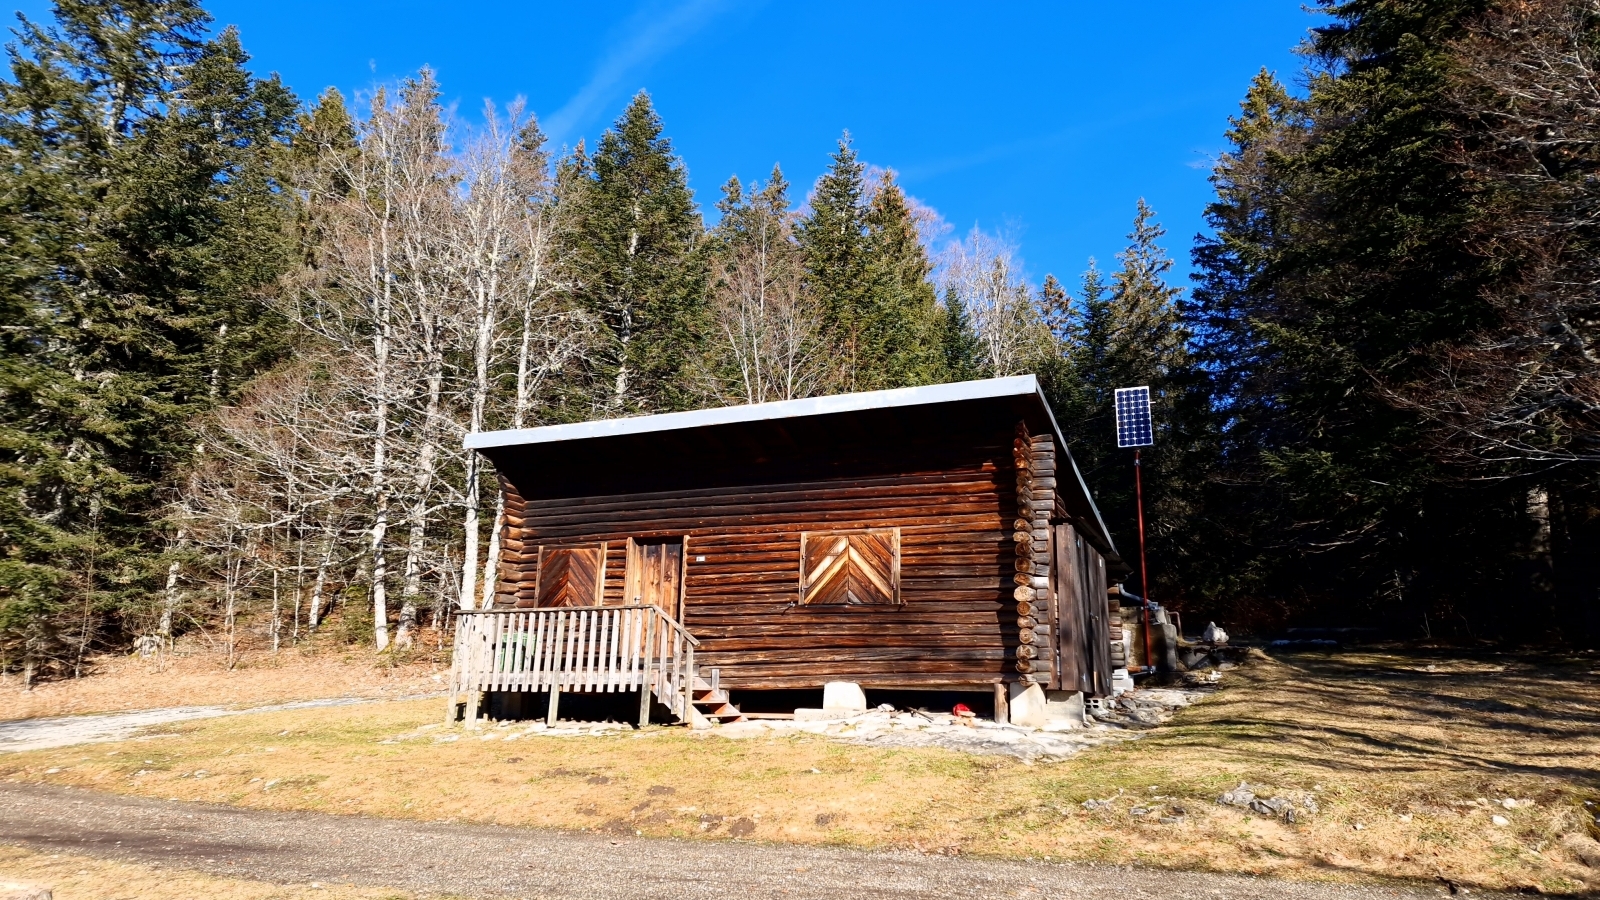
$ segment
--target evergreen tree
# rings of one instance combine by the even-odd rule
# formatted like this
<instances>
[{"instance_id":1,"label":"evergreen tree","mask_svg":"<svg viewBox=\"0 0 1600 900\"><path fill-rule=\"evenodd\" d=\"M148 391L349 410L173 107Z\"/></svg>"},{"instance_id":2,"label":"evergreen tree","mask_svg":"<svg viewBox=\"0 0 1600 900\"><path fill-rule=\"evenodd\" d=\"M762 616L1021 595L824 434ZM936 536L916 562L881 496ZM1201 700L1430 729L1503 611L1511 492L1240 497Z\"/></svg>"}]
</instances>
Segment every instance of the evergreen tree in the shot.
<instances>
[{"instance_id":1,"label":"evergreen tree","mask_svg":"<svg viewBox=\"0 0 1600 900\"><path fill-rule=\"evenodd\" d=\"M4 417L0 424L0 583L0 641L27 666L71 650L81 659L99 612L127 611L144 597L157 549L155 486L192 451L191 418L232 395L245 378L271 361L281 347L256 295L283 267L284 210L275 175L296 102L278 81L254 79L233 31L203 40L207 16L194 2L103 3L62 0L51 28L24 19L11 53L11 78L0 83L0 152L8 157L0 178L0 229L15 239L0 277L8 319L0 378ZM73 627L62 629L62 610L71 603Z\"/></svg>"},{"instance_id":2,"label":"evergreen tree","mask_svg":"<svg viewBox=\"0 0 1600 900\"><path fill-rule=\"evenodd\" d=\"M796 223L795 232L806 266L805 288L821 305L824 335L829 342L838 348L850 377L848 389L857 389L856 372L867 362L862 351L869 262L864 166L858 159L847 131L839 142L830 169L819 178L809 201L809 212Z\"/></svg>"},{"instance_id":3,"label":"evergreen tree","mask_svg":"<svg viewBox=\"0 0 1600 900\"><path fill-rule=\"evenodd\" d=\"M566 205L570 261L578 279L573 298L603 323L606 333L603 345L592 355L589 372L598 405L613 414L686 408L694 401L686 370L703 336L706 265L701 245L702 225L682 162L675 154L647 94L640 91L612 127L603 134L592 156L586 156L581 145L557 173L559 202Z\"/></svg>"},{"instance_id":4,"label":"evergreen tree","mask_svg":"<svg viewBox=\"0 0 1600 900\"><path fill-rule=\"evenodd\" d=\"M1180 290L1165 282L1173 263L1159 243L1165 232L1143 199L1138 204L1128 247L1117 255L1121 265L1108 281L1093 263L1083 277L1079 294L1062 327L1064 372L1047 379L1047 386L1072 452L1112 532L1122 537L1120 549L1131 562L1136 551L1136 514L1131 451L1117 449L1114 428L1114 391L1120 387L1150 386L1157 445L1142 451L1151 570L1169 601L1180 582L1174 562L1190 532L1194 472L1194 432L1203 420L1192 396L1187 334L1177 309Z\"/></svg>"},{"instance_id":5,"label":"evergreen tree","mask_svg":"<svg viewBox=\"0 0 1600 900\"><path fill-rule=\"evenodd\" d=\"M1206 211L1216 235L1197 247L1198 286L1187 318L1193 325L1210 391L1224 415L1215 511L1240 510L1230 521L1236 536L1264 535L1228 566L1255 579L1250 592L1294 604L1300 617L1322 614L1344 623L1372 615L1391 622L1461 622L1493 613L1496 586L1513 567L1507 551L1520 545L1522 486L1457 480L1428 453L1432 423L1405 399L1412 385L1428 381L1461 342L1494 322L1485 296L1515 268L1515 260L1470 238L1486 213L1460 155L1484 126L1451 101L1462 62L1457 48L1487 4L1473 0L1383 3L1324 1L1333 23L1318 29L1304 50L1315 65L1305 99L1292 99L1264 73L1254 81L1229 134L1233 146L1214 172L1218 200Z\"/></svg>"},{"instance_id":6,"label":"evergreen tree","mask_svg":"<svg viewBox=\"0 0 1600 900\"><path fill-rule=\"evenodd\" d=\"M943 364L933 338L943 326L936 292L929 278L932 268L918 235L908 200L888 172L869 196L864 166L859 160L846 133L841 139L829 170L819 179L811 197L809 212L794 227L806 268L806 288L822 306L824 335L839 351L848 371L847 390L868 390L928 383L943 379Z\"/></svg>"},{"instance_id":7,"label":"evergreen tree","mask_svg":"<svg viewBox=\"0 0 1600 900\"><path fill-rule=\"evenodd\" d=\"M942 373L944 382L954 382L980 378L982 369L982 350L965 309L953 290L947 289L945 298L940 304L941 309L937 332L937 345L941 353Z\"/></svg>"},{"instance_id":8,"label":"evergreen tree","mask_svg":"<svg viewBox=\"0 0 1600 900\"><path fill-rule=\"evenodd\" d=\"M866 217L868 263L865 282L869 291L864 316L862 357L870 362L858 372L858 381L867 389L927 384L947 380L935 337L941 329L943 318L930 277L932 266L918 233L906 196L893 179L893 173L885 173L870 199Z\"/></svg>"}]
</instances>

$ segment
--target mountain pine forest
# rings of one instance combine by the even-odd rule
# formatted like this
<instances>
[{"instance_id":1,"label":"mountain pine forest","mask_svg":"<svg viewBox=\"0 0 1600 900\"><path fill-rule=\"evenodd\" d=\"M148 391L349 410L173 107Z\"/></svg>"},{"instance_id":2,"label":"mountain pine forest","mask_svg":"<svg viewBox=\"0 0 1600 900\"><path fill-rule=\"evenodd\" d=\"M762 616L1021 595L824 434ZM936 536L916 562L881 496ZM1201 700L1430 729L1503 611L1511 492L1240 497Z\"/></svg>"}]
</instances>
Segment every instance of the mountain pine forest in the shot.
<instances>
[{"instance_id":1,"label":"mountain pine forest","mask_svg":"<svg viewBox=\"0 0 1600 900\"><path fill-rule=\"evenodd\" d=\"M219 648L292 646L315 636L399 654L488 594L502 518L493 469L461 447L467 433L1035 372L1125 558L1137 548L1131 458L1112 441L1112 390L1150 384L1158 436L1143 458L1152 596L1198 623L1263 634L1295 626L1357 626L1404 638L1600 644L1600 3L1588 0L1319 0L1299 73L1262 72L1246 85L1213 168L1203 235L1169 235L1146 203L1128 209L1125 250L1031 283L1007 240L977 230L953 240L887 167L862 160L845 132L814 185L792 185L777 167L761 182L695 186L648 94L638 93L594 143L555 148L523 105L491 106L468 122L448 111L431 70L358 96L302 96L275 77L259 77L236 31L218 28L195 0L57 0L51 21L18 21L0 94L0 664L28 680L74 676L94 652L160 649L183 637ZM1174 255L1191 254L1193 280L1175 276Z\"/></svg>"}]
</instances>

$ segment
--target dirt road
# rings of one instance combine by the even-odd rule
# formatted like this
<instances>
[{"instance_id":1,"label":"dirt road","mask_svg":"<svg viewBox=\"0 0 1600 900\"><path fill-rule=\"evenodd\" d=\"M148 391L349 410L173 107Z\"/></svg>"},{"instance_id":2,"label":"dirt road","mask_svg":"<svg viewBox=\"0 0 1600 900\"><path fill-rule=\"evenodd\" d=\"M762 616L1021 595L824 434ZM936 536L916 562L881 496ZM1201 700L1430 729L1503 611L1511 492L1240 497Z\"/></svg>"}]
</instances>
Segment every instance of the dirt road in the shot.
<instances>
[{"instance_id":1,"label":"dirt road","mask_svg":"<svg viewBox=\"0 0 1600 900\"><path fill-rule=\"evenodd\" d=\"M1085 865L1016 862L729 842L659 840L489 826L413 822L305 813L275 813L193 803L158 801L40 785L0 784L0 843L288 884L330 883L380 886L470 898L531 897L613 900L738 897L742 900L834 900L860 897L929 900L1023 898L1171 897L1282 900L1366 900L1441 896L1445 888L1319 885L1232 876Z\"/></svg>"}]
</instances>

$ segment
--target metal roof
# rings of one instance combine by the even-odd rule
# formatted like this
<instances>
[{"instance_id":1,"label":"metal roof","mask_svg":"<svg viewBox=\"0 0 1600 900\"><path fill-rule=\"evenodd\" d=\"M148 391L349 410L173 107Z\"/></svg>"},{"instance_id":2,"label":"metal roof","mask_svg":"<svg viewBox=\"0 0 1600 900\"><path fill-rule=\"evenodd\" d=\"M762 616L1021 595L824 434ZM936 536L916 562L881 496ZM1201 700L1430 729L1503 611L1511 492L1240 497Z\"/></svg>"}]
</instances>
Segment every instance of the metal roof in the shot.
<instances>
[{"instance_id":1,"label":"metal roof","mask_svg":"<svg viewBox=\"0 0 1600 900\"><path fill-rule=\"evenodd\" d=\"M818 397L537 427L473 433L465 436L464 447L474 449L650 433L740 423L1011 396L1040 393L1036 377L1029 375Z\"/></svg>"},{"instance_id":2,"label":"metal roof","mask_svg":"<svg viewBox=\"0 0 1600 900\"><path fill-rule=\"evenodd\" d=\"M527 428L470 433L465 436L464 448L474 450L693 429L713 426L986 399L1035 396L1048 418L1057 445L1065 450L1067 445L1035 375L1028 374L979 380L827 396ZM1115 553L1114 544L1094 501L1069 451L1064 454L1072 469L1073 478L1093 511L1101 535Z\"/></svg>"}]
</instances>

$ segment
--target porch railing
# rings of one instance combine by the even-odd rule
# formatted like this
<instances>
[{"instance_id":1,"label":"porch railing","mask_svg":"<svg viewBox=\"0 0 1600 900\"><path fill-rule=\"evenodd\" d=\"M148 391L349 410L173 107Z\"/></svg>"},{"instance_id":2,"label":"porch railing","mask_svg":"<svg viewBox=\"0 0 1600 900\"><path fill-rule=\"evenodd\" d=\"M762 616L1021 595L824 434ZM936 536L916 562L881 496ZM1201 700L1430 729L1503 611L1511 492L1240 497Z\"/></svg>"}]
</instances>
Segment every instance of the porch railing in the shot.
<instances>
[{"instance_id":1,"label":"porch railing","mask_svg":"<svg viewBox=\"0 0 1600 900\"><path fill-rule=\"evenodd\" d=\"M449 710L450 719L464 697L468 723L476 720L479 694L486 691L549 692L552 725L560 692L602 692L641 691L641 724L647 721L652 697L667 707L681 722L692 720L694 652L699 642L676 620L654 605L462 611L457 614Z\"/></svg>"}]
</instances>

